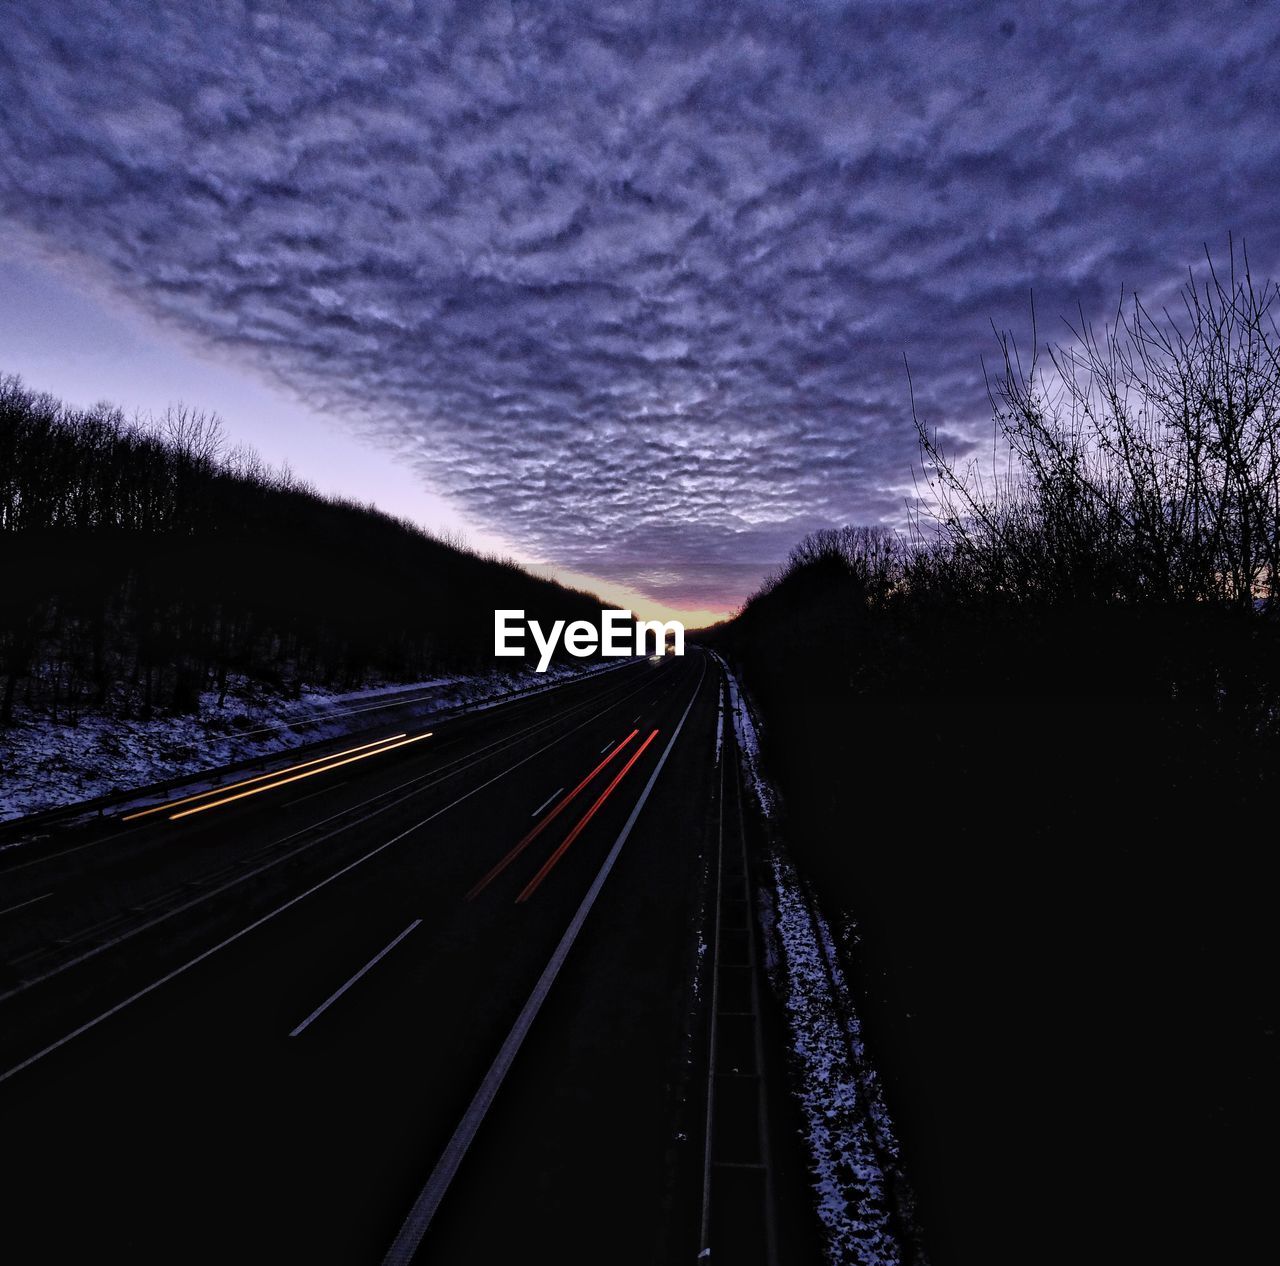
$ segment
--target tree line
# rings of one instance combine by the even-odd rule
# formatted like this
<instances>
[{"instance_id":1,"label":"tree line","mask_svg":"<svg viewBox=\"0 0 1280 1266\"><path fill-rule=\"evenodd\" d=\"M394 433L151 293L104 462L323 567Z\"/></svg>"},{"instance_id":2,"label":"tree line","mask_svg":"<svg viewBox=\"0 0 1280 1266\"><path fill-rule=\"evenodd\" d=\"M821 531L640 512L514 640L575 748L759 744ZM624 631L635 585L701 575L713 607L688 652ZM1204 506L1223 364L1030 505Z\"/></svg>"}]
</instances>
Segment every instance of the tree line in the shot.
<instances>
[{"instance_id":1,"label":"tree line","mask_svg":"<svg viewBox=\"0 0 1280 1266\"><path fill-rule=\"evenodd\" d=\"M402 681L488 665L494 608L524 608L533 618L599 620L600 603L592 596L531 575L509 560L481 556L366 504L320 494L285 468L271 468L250 448L228 449L217 416L185 407L170 408L159 420L129 420L114 406L75 409L6 376L0 384L0 722L11 723L17 704L71 719L85 708L196 710L203 692L215 690L220 704L237 676L293 693L306 682L353 689L374 675Z\"/></svg>"},{"instance_id":2,"label":"tree line","mask_svg":"<svg viewBox=\"0 0 1280 1266\"><path fill-rule=\"evenodd\" d=\"M1186 1157L1253 1155L1275 1128L1275 1101L1259 1090L1275 1019L1274 918L1265 823L1280 786L1279 387L1275 286L1254 282L1243 259L1197 272L1168 311L1132 296L1104 327L1077 320L1057 348L1000 337L989 377L996 446L970 461L919 415L919 512L901 531L855 526L813 533L712 638L735 664L762 714L766 762L784 805L786 841L843 936L867 1041L877 1054L934 1260L981 1260L991 1247L991 1174L999 1173L1008 1245L1030 1243L1042 1226L1079 1213L1082 1172L1093 1205L1130 1207L1136 1245L1175 1195L1188 1208L1230 1204L1242 1173L1187 1177ZM1208 1214L1178 1227L1198 1244L1220 1244L1224 1223ZM1245 1175L1260 1192L1271 1175Z\"/></svg>"},{"instance_id":3,"label":"tree line","mask_svg":"<svg viewBox=\"0 0 1280 1266\"><path fill-rule=\"evenodd\" d=\"M1225 725L1237 734L1274 735L1280 727L1280 606L1280 349L1274 283L1257 283L1234 251L1224 274L1210 262L1203 277L1188 276L1177 309L1153 313L1135 295L1101 331L1079 319L1065 344L1040 348L1033 324L1031 349L1024 355L1010 334L999 336L997 369L987 376L998 440L989 460L958 462L912 405L921 453L919 502L907 531L865 526L823 530L805 538L720 635L759 662L759 673L798 671L768 654L774 644L807 645L821 664L842 663L863 690L896 692L957 688L1023 694L1049 691L1135 697L1174 705L1194 725Z\"/></svg>"}]
</instances>

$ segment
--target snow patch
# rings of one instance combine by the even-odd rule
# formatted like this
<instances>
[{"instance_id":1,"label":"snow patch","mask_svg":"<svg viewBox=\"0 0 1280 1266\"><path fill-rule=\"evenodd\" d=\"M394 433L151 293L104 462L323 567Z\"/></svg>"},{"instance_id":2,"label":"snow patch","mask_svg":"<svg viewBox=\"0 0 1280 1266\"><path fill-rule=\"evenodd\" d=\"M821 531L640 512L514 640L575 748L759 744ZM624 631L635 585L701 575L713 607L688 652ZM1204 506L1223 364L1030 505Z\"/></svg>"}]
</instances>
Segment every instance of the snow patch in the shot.
<instances>
[{"instance_id":1,"label":"snow patch","mask_svg":"<svg viewBox=\"0 0 1280 1266\"><path fill-rule=\"evenodd\" d=\"M818 1215L825 1232L827 1259L835 1266L926 1266L914 1215L914 1201L901 1164L899 1146L878 1078L863 1041L862 1028L831 932L773 831L768 867L772 883L761 895L761 918L765 926L766 970L785 1011L797 1095L802 1111ZM749 704L727 664L717 655L728 682L731 714L746 781L766 822L775 827L780 800L762 770L758 727Z\"/></svg>"},{"instance_id":2,"label":"snow patch","mask_svg":"<svg viewBox=\"0 0 1280 1266\"><path fill-rule=\"evenodd\" d=\"M759 809L766 819L771 820L776 816L777 794L762 773L758 724L751 712L735 676L724 659L714 651L710 652L724 671L728 687L729 707L745 778Z\"/></svg>"},{"instance_id":3,"label":"snow patch","mask_svg":"<svg viewBox=\"0 0 1280 1266\"><path fill-rule=\"evenodd\" d=\"M717 712L715 747L715 765L719 765L721 758L723 741L724 705L722 696L718 701Z\"/></svg>"},{"instance_id":4,"label":"snow patch","mask_svg":"<svg viewBox=\"0 0 1280 1266\"><path fill-rule=\"evenodd\" d=\"M196 715L157 715L147 719L89 711L70 723L18 710L13 726L0 729L0 821L128 791L255 757L283 754L298 746L376 726L382 711L390 728L407 720L417 724L443 712L483 710L524 695L541 692L572 677L616 669L629 661L551 666L549 672L488 673L390 684L344 693L308 686L294 699L243 678L231 681L225 704L219 708L215 691L202 694Z\"/></svg>"}]
</instances>

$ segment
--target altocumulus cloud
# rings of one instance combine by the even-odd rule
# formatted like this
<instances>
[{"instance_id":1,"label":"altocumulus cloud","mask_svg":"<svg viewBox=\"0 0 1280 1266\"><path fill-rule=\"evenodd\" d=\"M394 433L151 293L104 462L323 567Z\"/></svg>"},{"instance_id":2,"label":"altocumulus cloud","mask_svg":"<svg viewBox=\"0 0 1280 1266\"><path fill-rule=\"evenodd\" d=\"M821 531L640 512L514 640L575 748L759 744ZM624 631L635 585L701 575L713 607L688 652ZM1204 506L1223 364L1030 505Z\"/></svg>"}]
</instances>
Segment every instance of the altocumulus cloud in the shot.
<instances>
[{"instance_id":1,"label":"altocumulus cloud","mask_svg":"<svg viewBox=\"0 0 1280 1266\"><path fill-rule=\"evenodd\" d=\"M89 257L149 310L260 365L401 453L472 516L535 558L628 582L669 603L732 604L808 527L844 521L893 521L903 510L914 452L901 359L908 354L927 410L963 436L986 412L978 359L995 323L1024 323L1032 289L1040 311L1104 314L1122 286L1156 290L1230 230L1247 237L1256 271L1275 271L1280 9L1260 4L896 5L698 0L688 3L266 3L88 1L7 7L0 35L0 213L58 253Z\"/></svg>"}]
</instances>

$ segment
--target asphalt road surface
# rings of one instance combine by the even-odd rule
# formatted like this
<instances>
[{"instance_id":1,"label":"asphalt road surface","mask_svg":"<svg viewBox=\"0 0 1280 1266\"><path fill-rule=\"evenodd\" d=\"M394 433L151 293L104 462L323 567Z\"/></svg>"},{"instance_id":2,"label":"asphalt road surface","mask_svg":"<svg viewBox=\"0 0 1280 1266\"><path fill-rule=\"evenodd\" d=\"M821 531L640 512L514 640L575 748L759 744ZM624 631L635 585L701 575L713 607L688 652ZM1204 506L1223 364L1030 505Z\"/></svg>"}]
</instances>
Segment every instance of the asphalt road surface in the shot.
<instances>
[{"instance_id":1,"label":"asphalt road surface","mask_svg":"<svg viewBox=\"0 0 1280 1266\"><path fill-rule=\"evenodd\" d=\"M636 662L525 700L440 724L351 741L344 753L136 817L92 822L0 856L0 1115L5 1140L0 1255L7 1263L504 1262L522 1259L622 1263L688 1260L697 1235L698 1145L689 1141L698 1076L690 1046L707 839L716 795L715 737L719 671L696 649L688 657Z\"/></svg>"}]
</instances>

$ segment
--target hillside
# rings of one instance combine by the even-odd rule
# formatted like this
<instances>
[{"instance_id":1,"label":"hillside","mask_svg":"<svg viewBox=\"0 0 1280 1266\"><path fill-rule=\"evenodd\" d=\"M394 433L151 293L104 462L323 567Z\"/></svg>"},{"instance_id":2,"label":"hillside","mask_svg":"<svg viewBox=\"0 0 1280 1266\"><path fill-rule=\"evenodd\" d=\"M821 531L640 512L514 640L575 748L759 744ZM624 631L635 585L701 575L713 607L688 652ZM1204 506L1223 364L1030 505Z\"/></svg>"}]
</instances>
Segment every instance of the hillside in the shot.
<instances>
[{"instance_id":1,"label":"hillside","mask_svg":"<svg viewBox=\"0 0 1280 1266\"><path fill-rule=\"evenodd\" d=\"M598 618L598 599L526 573L513 562L479 556L372 507L326 496L243 450L225 453L217 419L176 408L155 424L132 423L113 407L74 410L7 377L0 389L0 725L23 717L73 720L86 711L144 718L160 713L194 713L208 691L219 705L237 683L295 698L307 686L351 691L371 682L412 681L491 667L493 609L522 608L537 620Z\"/></svg>"}]
</instances>

